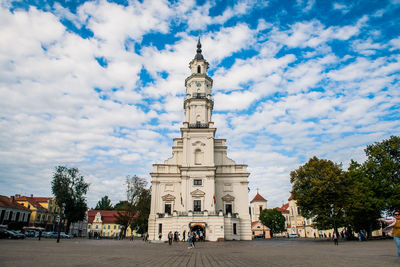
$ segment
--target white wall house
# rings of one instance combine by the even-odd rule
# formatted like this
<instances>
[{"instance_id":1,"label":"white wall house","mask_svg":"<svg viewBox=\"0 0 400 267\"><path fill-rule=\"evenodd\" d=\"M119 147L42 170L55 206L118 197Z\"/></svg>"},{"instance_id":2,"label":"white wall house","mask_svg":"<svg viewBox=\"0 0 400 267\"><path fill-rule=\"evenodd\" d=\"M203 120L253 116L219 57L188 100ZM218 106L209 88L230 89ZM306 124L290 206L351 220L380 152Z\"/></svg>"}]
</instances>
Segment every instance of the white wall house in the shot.
<instances>
[{"instance_id":1,"label":"white wall house","mask_svg":"<svg viewBox=\"0 0 400 267\"><path fill-rule=\"evenodd\" d=\"M172 150L172 157L161 164L155 164L152 174L152 194L148 233L150 240L158 240L161 233L161 240L167 240L168 231L183 233L193 230L204 232L206 240L215 241L220 239L231 240L251 240L251 230L248 203L248 176L247 165L239 165L227 157L226 139L215 139L216 129L211 119L214 102L211 97L212 93L213 80L207 75L208 63L203 57L199 40L195 57L189 64L191 75L185 79L186 95L184 103L185 120L181 129L181 138L175 138Z\"/></svg>"}]
</instances>

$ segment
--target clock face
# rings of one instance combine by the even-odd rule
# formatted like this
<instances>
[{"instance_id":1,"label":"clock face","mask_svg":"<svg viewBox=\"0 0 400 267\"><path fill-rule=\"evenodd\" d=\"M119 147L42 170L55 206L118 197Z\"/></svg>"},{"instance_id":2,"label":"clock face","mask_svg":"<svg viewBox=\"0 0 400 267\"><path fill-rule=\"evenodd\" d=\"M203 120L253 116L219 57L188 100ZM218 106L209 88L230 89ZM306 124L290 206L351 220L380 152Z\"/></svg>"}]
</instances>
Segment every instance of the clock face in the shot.
<instances>
[{"instance_id":1,"label":"clock face","mask_svg":"<svg viewBox=\"0 0 400 267\"><path fill-rule=\"evenodd\" d=\"M196 87L200 87L201 85L202 84L198 82L196 85L198 86Z\"/></svg>"}]
</instances>

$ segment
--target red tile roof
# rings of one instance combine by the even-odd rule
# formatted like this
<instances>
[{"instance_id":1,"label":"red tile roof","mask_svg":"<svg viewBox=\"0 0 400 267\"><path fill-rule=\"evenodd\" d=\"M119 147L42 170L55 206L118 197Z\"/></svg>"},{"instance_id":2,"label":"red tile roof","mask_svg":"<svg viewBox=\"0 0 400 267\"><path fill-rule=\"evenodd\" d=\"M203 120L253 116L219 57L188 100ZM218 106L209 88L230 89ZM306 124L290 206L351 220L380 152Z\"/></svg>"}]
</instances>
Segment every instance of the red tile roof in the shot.
<instances>
[{"instance_id":1,"label":"red tile roof","mask_svg":"<svg viewBox=\"0 0 400 267\"><path fill-rule=\"evenodd\" d=\"M287 204L284 204L280 207L279 207L274 208L284 214L288 214L289 212L288 208L289 204L290 203L285 203Z\"/></svg>"},{"instance_id":2,"label":"red tile roof","mask_svg":"<svg viewBox=\"0 0 400 267\"><path fill-rule=\"evenodd\" d=\"M291 195L288 200L289 201L293 199L293 195Z\"/></svg>"},{"instance_id":3,"label":"red tile roof","mask_svg":"<svg viewBox=\"0 0 400 267\"><path fill-rule=\"evenodd\" d=\"M37 209L43 210L47 210L42 206L41 206L37 200L33 197L22 196L14 199L17 201L26 201L30 203L28 204L30 204Z\"/></svg>"},{"instance_id":4,"label":"red tile roof","mask_svg":"<svg viewBox=\"0 0 400 267\"><path fill-rule=\"evenodd\" d=\"M16 209L27 211L29 211L31 210L18 203L14 201L6 196L0 195L0 207L4 207Z\"/></svg>"},{"instance_id":5,"label":"red tile roof","mask_svg":"<svg viewBox=\"0 0 400 267\"><path fill-rule=\"evenodd\" d=\"M94 220L97 213L100 212L102 221L102 223L115 223L116 219L115 216L117 216L118 212L123 213L126 211L119 211L113 210L109 211L101 210L89 210L88 213L88 223L93 223L93 219Z\"/></svg>"},{"instance_id":6,"label":"red tile roof","mask_svg":"<svg viewBox=\"0 0 400 267\"><path fill-rule=\"evenodd\" d=\"M254 202L255 201L268 201L262 197L258 192L256 195L250 203Z\"/></svg>"},{"instance_id":7,"label":"red tile roof","mask_svg":"<svg viewBox=\"0 0 400 267\"><path fill-rule=\"evenodd\" d=\"M53 200L53 198L51 197L31 197L34 199L38 202L48 202L49 200Z\"/></svg>"},{"instance_id":8,"label":"red tile roof","mask_svg":"<svg viewBox=\"0 0 400 267\"><path fill-rule=\"evenodd\" d=\"M251 227L252 227L260 221L253 221L255 222L251 222Z\"/></svg>"}]
</instances>

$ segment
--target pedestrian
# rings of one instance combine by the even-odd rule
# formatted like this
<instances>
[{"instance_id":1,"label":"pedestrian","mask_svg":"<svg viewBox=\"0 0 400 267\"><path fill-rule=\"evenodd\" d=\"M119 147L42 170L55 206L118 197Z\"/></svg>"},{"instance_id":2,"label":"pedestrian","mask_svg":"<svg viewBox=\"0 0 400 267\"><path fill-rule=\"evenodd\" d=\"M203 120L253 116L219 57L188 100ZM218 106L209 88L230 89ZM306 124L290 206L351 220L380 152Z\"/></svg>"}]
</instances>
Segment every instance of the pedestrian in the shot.
<instances>
[{"instance_id":1,"label":"pedestrian","mask_svg":"<svg viewBox=\"0 0 400 267\"><path fill-rule=\"evenodd\" d=\"M185 242L186 232L186 230L183 231L182 241Z\"/></svg>"},{"instance_id":2,"label":"pedestrian","mask_svg":"<svg viewBox=\"0 0 400 267\"><path fill-rule=\"evenodd\" d=\"M162 233L160 231L159 235L159 239L160 241L162 237Z\"/></svg>"},{"instance_id":3,"label":"pedestrian","mask_svg":"<svg viewBox=\"0 0 400 267\"><path fill-rule=\"evenodd\" d=\"M148 232L147 232L145 236L145 242L149 241L148 240L149 235Z\"/></svg>"},{"instance_id":4,"label":"pedestrian","mask_svg":"<svg viewBox=\"0 0 400 267\"><path fill-rule=\"evenodd\" d=\"M168 234L168 241L169 245L172 245L172 241L173 235L171 230Z\"/></svg>"},{"instance_id":5,"label":"pedestrian","mask_svg":"<svg viewBox=\"0 0 400 267\"><path fill-rule=\"evenodd\" d=\"M334 231L333 236L334 244L337 245L338 245L338 236L336 232L337 231Z\"/></svg>"},{"instance_id":6,"label":"pedestrian","mask_svg":"<svg viewBox=\"0 0 400 267\"><path fill-rule=\"evenodd\" d=\"M361 243L362 239L361 232L358 233L358 238Z\"/></svg>"},{"instance_id":7,"label":"pedestrian","mask_svg":"<svg viewBox=\"0 0 400 267\"><path fill-rule=\"evenodd\" d=\"M42 234L42 230L39 230L38 239L40 242Z\"/></svg>"},{"instance_id":8,"label":"pedestrian","mask_svg":"<svg viewBox=\"0 0 400 267\"><path fill-rule=\"evenodd\" d=\"M200 241L204 241L203 238L203 232L201 230L199 236L200 234Z\"/></svg>"},{"instance_id":9,"label":"pedestrian","mask_svg":"<svg viewBox=\"0 0 400 267\"><path fill-rule=\"evenodd\" d=\"M191 233L189 231L188 234L188 242L189 244L188 249L192 249L193 247L193 238L191 237L193 237Z\"/></svg>"},{"instance_id":10,"label":"pedestrian","mask_svg":"<svg viewBox=\"0 0 400 267\"><path fill-rule=\"evenodd\" d=\"M314 239L316 239L316 233L314 231Z\"/></svg>"},{"instance_id":11,"label":"pedestrian","mask_svg":"<svg viewBox=\"0 0 400 267\"><path fill-rule=\"evenodd\" d=\"M398 258L400 262L400 212L399 210L395 210L394 214L393 212L394 218L389 219L385 219L381 218L377 220L389 224L383 231L389 235L389 236L393 236L393 238L395 242L397 250Z\"/></svg>"}]
</instances>

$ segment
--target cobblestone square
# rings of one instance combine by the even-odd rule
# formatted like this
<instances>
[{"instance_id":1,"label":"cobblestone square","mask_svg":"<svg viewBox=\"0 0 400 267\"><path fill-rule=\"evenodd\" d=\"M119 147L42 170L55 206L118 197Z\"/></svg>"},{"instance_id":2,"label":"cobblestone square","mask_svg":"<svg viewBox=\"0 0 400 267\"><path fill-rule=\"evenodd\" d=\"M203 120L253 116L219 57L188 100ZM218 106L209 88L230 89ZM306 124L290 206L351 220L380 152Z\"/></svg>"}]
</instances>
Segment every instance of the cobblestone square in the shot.
<instances>
[{"instance_id":1,"label":"cobblestone square","mask_svg":"<svg viewBox=\"0 0 400 267\"><path fill-rule=\"evenodd\" d=\"M334 246L332 242L308 240L269 240L196 243L196 248L188 249L185 242L175 243L171 246L167 244L155 244L145 243L140 240L94 240L82 239L62 240L57 244L55 239L43 239L39 241L35 239L25 240L0 240L0 266L99 266L395 266L399 265L393 240L386 240L362 242L341 242L338 246Z\"/></svg>"}]
</instances>

